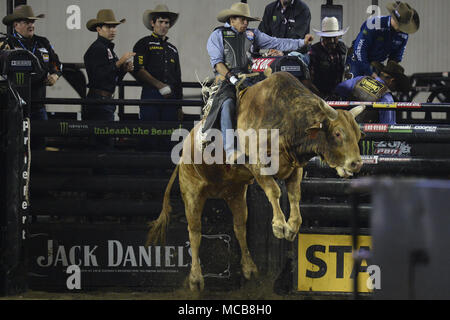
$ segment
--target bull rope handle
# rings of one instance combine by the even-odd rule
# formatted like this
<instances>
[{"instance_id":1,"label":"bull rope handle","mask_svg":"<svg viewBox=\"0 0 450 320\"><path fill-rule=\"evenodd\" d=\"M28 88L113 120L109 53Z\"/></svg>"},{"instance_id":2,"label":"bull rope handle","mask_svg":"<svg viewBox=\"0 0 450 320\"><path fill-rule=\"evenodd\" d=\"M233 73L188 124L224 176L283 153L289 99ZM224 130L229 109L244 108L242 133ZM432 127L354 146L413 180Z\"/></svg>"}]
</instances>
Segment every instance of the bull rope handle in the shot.
<instances>
[{"instance_id":1,"label":"bull rope handle","mask_svg":"<svg viewBox=\"0 0 450 320\"><path fill-rule=\"evenodd\" d=\"M260 75L260 73L259 72L255 72L253 73L247 74L243 73L239 74L238 77L239 78L243 80L245 80L247 78L254 77Z\"/></svg>"}]
</instances>

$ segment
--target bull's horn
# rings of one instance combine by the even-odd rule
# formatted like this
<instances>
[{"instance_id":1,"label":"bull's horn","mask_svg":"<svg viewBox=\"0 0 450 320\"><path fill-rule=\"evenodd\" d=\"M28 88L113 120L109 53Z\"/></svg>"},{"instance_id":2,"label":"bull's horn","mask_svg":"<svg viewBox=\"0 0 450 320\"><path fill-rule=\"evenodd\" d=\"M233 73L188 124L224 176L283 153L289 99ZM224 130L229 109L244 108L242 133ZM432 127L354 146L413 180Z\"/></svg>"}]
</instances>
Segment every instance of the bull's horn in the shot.
<instances>
[{"instance_id":1,"label":"bull's horn","mask_svg":"<svg viewBox=\"0 0 450 320\"><path fill-rule=\"evenodd\" d=\"M361 113L365 110L365 106L364 105L360 105L355 107L348 111L353 115L354 119L355 118Z\"/></svg>"},{"instance_id":2,"label":"bull's horn","mask_svg":"<svg viewBox=\"0 0 450 320\"><path fill-rule=\"evenodd\" d=\"M333 121L337 119L338 115L338 113L335 109L330 106L324 101L321 98L319 105L319 106L325 113L329 119Z\"/></svg>"}]
</instances>

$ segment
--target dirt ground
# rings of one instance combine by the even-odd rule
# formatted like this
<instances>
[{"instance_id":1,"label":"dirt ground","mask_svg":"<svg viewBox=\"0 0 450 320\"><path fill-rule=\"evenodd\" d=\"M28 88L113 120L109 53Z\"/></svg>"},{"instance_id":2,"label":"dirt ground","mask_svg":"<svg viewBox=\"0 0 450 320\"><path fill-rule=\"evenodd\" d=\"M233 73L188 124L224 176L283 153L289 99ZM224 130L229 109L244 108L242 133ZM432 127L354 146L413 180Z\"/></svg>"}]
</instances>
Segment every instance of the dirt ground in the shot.
<instances>
[{"instance_id":1,"label":"dirt ground","mask_svg":"<svg viewBox=\"0 0 450 320\"><path fill-rule=\"evenodd\" d=\"M170 292L156 292L134 291L119 288L115 289L98 291L64 292L52 292L36 291L30 290L22 294L14 296L0 297L0 300L332 300L341 299L346 300L351 299L352 295L307 294L303 294L296 292L280 295L273 292L272 284L266 284L259 282L250 282L241 287L240 289L232 291L212 291L207 288L201 293L196 293L184 288L176 289Z\"/></svg>"},{"instance_id":2,"label":"dirt ground","mask_svg":"<svg viewBox=\"0 0 450 320\"><path fill-rule=\"evenodd\" d=\"M200 294L194 294L185 290L181 289L172 292L162 293L136 292L131 291L127 292L108 292L102 291L75 293L55 293L39 291L29 291L21 295L0 298L2 300L281 300L288 299L292 301L293 297L287 295L286 297L274 294L270 294L252 293L240 291L229 293L231 292L210 292L206 291Z\"/></svg>"},{"instance_id":3,"label":"dirt ground","mask_svg":"<svg viewBox=\"0 0 450 320\"><path fill-rule=\"evenodd\" d=\"M297 293L288 295L278 295L274 293L268 294L262 294L261 292L253 293L240 291L232 292L210 292L206 291L200 294L194 294L181 290L177 290L173 292L163 293L133 292L108 292L100 291L85 293L57 293L38 291L29 291L20 295L5 297L0 297L0 300L342 300L348 300L350 296L339 296L341 297L326 295L302 295Z\"/></svg>"}]
</instances>

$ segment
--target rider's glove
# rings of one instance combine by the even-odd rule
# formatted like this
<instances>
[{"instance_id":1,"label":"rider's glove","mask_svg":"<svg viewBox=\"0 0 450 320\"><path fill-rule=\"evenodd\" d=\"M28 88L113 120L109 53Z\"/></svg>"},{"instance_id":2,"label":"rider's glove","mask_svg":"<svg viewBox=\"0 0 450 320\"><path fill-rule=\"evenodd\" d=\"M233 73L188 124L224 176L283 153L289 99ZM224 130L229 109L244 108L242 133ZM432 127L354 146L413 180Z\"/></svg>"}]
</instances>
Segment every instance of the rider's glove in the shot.
<instances>
[{"instance_id":1,"label":"rider's glove","mask_svg":"<svg viewBox=\"0 0 450 320\"><path fill-rule=\"evenodd\" d=\"M226 78L231 84L236 85L239 81L239 79L237 77L233 72L229 71L226 75Z\"/></svg>"}]
</instances>

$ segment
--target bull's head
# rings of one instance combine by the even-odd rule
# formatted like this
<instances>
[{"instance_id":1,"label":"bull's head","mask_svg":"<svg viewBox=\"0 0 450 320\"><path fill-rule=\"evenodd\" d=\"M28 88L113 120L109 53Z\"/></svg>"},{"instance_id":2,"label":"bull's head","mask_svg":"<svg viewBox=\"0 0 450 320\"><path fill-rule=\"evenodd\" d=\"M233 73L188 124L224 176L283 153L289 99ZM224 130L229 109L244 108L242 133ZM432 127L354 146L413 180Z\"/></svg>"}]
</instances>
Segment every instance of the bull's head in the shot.
<instances>
[{"instance_id":1,"label":"bull's head","mask_svg":"<svg viewBox=\"0 0 450 320\"><path fill-rule=\"evenodd\" d=\"M306 130L308 135L313 138L317 139L316 151L331 168L335 168L339 176L346 178L360 171L362 164L358 143L362 135L359 126L354 119L366 108L363 106L358 106L348 111L340 110L336 110L329 106L325 101L321 100L319 106L326 115L327 119L321 123L314 125Z\"/></svg>"}]
</instances>

